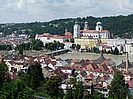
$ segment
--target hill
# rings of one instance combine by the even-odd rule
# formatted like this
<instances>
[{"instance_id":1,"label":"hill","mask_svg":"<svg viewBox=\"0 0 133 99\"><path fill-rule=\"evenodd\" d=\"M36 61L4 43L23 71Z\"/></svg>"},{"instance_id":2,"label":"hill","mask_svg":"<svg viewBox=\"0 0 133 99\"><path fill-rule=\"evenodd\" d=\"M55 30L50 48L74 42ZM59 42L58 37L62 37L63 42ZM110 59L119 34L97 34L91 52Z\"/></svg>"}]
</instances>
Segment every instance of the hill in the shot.
<instances>
[{"instance_id":1,"label":"hill","mask_svg":"<svg viewBox=\"0 0 133 99\"><path fill-rule=\"evenodd\" d=\"M55 20L48 22L41 22L23 23L18 23L4 24L0 24L0 32L2 32L4 34L10 34L14 32L17 33L35 34L40 34L46 32L53 34L56 34L63 35L64 33L65 28L67 27L68 31L73 32L73 26L76 20L77 21L78 21L81 26L81 29L83 29L85 20L86 21L88 21L90 30L91 29L95 29L95 25L97 21L101 21L103 24L104 29L108 29L114 36L115 37L129 38L133 38L133 14L126 16L119 15L121 16L102 17L100 18L99 16L98 18L90 16L88 17L69 18L65 19L61 19Z\"/></svg>"}]
</instances>

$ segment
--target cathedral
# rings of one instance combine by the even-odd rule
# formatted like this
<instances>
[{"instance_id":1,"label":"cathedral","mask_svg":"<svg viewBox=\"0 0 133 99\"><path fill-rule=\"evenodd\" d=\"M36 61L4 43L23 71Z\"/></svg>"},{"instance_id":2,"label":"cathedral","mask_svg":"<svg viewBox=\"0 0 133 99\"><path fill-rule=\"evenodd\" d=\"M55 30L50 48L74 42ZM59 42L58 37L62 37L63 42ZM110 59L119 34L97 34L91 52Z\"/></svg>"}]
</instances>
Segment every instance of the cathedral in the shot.
<instances>
[{"instance_id":1,"label":"cathedral","mask_svg":"<svg viewBox=\"0 0 133 99\"><path fill-rule=\"evenodd\" d=\"M98 38L105 39L109 39L110 37L110 32L108 30L104 30L101 22L98 21L96 24L95 30L89 30L88 22L85 22L85 25L83 30L80 30L80 25L76 22L75 21L74 30L73 37L76 38L84 38L88 39L86 38L91 39L100 39Z\"/></svg>"}]
</instances>

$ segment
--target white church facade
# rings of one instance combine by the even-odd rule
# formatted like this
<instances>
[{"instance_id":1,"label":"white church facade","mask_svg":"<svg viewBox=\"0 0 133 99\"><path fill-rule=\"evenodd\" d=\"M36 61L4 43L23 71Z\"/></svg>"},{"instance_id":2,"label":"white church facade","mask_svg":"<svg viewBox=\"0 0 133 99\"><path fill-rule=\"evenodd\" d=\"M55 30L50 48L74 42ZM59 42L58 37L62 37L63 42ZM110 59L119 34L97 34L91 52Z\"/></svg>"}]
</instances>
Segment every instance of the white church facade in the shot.
<instances>
[{"instance_id":1,"label":"white church facade","mask_svg":"<svg viewBox=\"0 0 133 99\"><path fill-rule=\"evenodd\" d=\"M96 24L95 30L89 30L88 22L85 22L84 30L80 30L80 25L76 22L75 21L74 29L74 33L73 37L76 38L81 38L96 39L100 39L98 38L105 39L110 39L110 32L108 30L104 30L101 22L98 21Z\"/></svg>"}]
</instances>

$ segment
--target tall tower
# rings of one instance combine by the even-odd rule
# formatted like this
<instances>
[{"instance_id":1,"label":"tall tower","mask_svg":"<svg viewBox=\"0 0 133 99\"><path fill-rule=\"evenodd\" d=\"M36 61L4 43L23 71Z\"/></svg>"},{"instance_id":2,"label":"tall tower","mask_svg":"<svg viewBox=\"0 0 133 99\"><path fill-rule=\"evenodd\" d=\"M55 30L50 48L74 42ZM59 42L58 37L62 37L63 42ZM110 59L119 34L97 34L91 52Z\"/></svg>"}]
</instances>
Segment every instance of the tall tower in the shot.
<instances>
[{"instance_id":1,"label":"tall tower","mask_svg":"<svg viewBox=\"0 0 133 99\"><path fill-rule=\"evenodd\" d=\"M89 30L88 24L87 20L85 23L84 30Z\"/></svg>"},{"instance_id":2,"label":"tall tower","mask_svg":"<svg viewBox=\"0 0 133 99\"><path fill-rule=\"evenodd\" d=\"M74 33L73 37L76 38L80 37L80 26L77 21L76 23L75 21L74 29Z\"/></svg>"},{"instance_id":3,"label":"tall tower","mask_svg":"<svg viewBox=\"0 0 133 99\"><path fill-rule=\"evenodd\" d=\"M96 24L96 31L97 31L101 32L103 28L102 25L102 24L99 20Z\"/></svg>"}]
</instances>

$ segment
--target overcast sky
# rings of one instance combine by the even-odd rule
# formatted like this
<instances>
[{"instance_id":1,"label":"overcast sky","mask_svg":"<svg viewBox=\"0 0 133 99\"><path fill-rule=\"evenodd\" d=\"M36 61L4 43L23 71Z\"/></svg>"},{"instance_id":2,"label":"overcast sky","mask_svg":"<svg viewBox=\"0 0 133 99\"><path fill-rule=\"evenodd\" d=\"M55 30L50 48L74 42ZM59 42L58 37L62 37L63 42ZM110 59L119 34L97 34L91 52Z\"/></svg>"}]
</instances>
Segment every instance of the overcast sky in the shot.
<instances>
[{"instance_id":1,"label":"overcast sky","mask_svg":"<svg viewBox=\"0 0 133 99\"><path fill-rule=\"evenodd\" d=\"M96 16L96 17L120 15L125 15L132 14L133 12L133 0L0 0L0 23L19 22L23 22L42 21L48 21L61 18L66 18L84 16Z\"/></svg>"}]
</instances>

